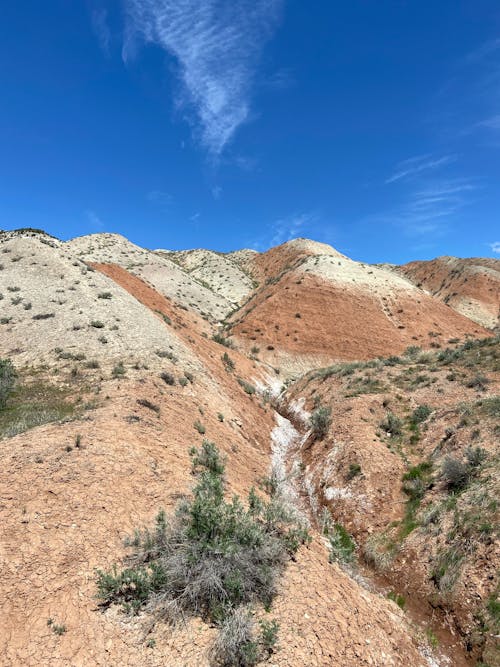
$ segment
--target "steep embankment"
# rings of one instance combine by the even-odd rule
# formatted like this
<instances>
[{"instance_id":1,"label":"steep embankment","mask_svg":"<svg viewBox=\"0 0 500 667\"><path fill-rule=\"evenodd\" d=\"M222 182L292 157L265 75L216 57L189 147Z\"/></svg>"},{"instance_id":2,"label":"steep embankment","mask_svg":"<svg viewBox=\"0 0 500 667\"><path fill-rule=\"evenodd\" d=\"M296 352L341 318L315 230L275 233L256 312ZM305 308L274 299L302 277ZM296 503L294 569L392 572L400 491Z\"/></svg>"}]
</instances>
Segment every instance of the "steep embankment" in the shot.
<instances>
[{"instance_id":1,"label":"steep embankment","mask_svg":"<svg viewBox=\"0 0 500 667\"><path fill-rule=\"evenodd\" d=\"M486 328L494 329L498 326L500 307L500 260L479 258L462 259L454 257L441 257L430 261L416 261L396 268L397 271L457 311Z\"/></svg>"},{"instance_id":2,"label":"steep embankment","mask_svg":"<svg viewBox=\"0 0 500 667\"><path fill-rule=\"evenodd\" d=\"M375 573L375 577L404 606L432 629L435 639L453 658L453 664L474 664L481 659L487 664L495 664L499 657L495 636L498 632L498 584L496 566L500 557L497 501L500 485L498 473L499 389L499 342L493 338L457 349L430 353L413 350L409 356L373 362L340 365L307 374L287 391L284 407L303 430L309 427L308 415L322 409L331 410L331 422L326 418L324 434L304 438L297 456L304 475L304 488L319 518L327 511L356 541L358 558Z\"/></svg>"}]
</instances>

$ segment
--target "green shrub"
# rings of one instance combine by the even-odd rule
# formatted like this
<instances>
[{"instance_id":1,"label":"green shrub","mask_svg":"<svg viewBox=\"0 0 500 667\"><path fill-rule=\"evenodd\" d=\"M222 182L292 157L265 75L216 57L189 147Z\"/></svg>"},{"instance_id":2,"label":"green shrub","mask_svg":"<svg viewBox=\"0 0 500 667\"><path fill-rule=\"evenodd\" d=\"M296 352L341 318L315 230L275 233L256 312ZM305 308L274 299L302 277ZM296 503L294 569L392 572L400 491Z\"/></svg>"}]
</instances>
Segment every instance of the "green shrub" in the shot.
<instances>
[{"instance_id":1,"label":"green shrub","mask_svg":"<svg viewBox=\"0 0 500 667\"><path fill-rule=\"evenodd\" d=\"M198 432L199 433L203 435L206 431L206 427L198 420L196 420L193 425L194 427Z\"/></svg>"},{"instance_id":2,"label":"green shrub","mask_svg":"<svg viewBox=\"0 0 500 667\"><path fill-rule=\"evenodd\" d=\"M255 636L255 624L252 616L248 609L243 607L236 610L224 620L220 627L220 631L210 651L210 663L223 667L252 667L259 662L259 648Z\"/></svg>"},{"instance_id":3,"label":"green shrub","mask_svg":"<svg viewBox=\"0 0 500 667\"><path fill-rule=\"evenodd\" d=\"M253 395L255 392L255 387L241 378L238 378L238 382L240 385L248 395Z\"/></svg>"},{"instance_id":4,"label":"green shrub","mask_svg":"<svg viewBox=\"0 0 500 667\"><path fill-rule=\"evenodd\" d=\"M402 435L402 429L403 425L402 421L398 416L391 412L388 412L385 419L380 424L380 428L381 428L392 437L396 437Z\"/></svg>"},{"instance_id":5,"label":"green shrub","mask_svg":"<svg viewBox=\"0 0 500 667\"><path fill-rule=\"evenodd\" d=\"M233 361L226 352L221 356L224 365L227 372L231 372L235 369L235 365Z\"/></svg>"},{"instance_id":6,"label":"green shrub","mask_svg":"<svg viewBox=\"0 0 500 667\"><path fill-rule=\"evenodd\" d=\"M352 463L349 465L349 469L347 475L347 479L350 480L354 479L354 478L362 473L361 465L358 463Z\"/></svg>"},{"instance_id":7,"label":"green shrub","mask_svg":"<svg viewBox=\"0 0 500 667\"><path fill-rule=\"evenodd\" d=\"M137 403L142 406L155 412L158 413L160 412L160 407L156 404L152 403L149 399L137 399Z\"/></svg>"},{"instance_id":8,"label":"green shrub","mask_svg":"<svg viewBox=\"0 0 500 667\"><path fill-rule=\"evenodd\" d=\"M260 620L261 632L261 641L265 652L269 655L275 652L277 643L277 639L279 630L279 623L275 620L270 621L264 620Z\"/></svg>"},{"instance_id":9,"label":"green shrub","mask_svg":"<svg viewBox=\"0 0 500 667\"><path fill-rule=\"evenodd\" d=\"M310 426L315 437L322 438L327 434L331 423L331 409L325 406L321 406L314 410L310 418Z\"/></svg>"},{"instance_id":10,"label":"green shrub","mask_svg":"<svg viewBox=\"0 0 500 667\"><path fill-rule=\"evenodd\" d=\"M398 594L394 591L390 591L387 595L388 599L392 600L393 601L402 609L404 609L406 604L406 600L404 596Z\"/></svg>"},{"instance_id":11,"label":"green shrub","mask_svg":"<svg viewBox=\"0 0 500 667\"><path fill-rule=\"evenodd\" d=\"M98 298L100 299L104 299L108 300L112 298L112 293L108 291L104 292L102 292L98 294Z\"/></svg>"},{"instance_id":12,"label":"green shrub","mask_svg":"<svg viewBox=\"0 0 500 667\"><path fill-rule=\"evenodd\" d=\"M226 347L230 348L234 348L234 345L231 339L224 337L221 333L217 333L212 336L212 340Z\"/></svg>"},{"instance_id":13,"label":"green shrub","mask_svg":"<svg viewBox=\"0 0 500 667\"><path fill-rule=\"evenodd\" d=\"M160 377L167 385L171 385L171 386L175 385L175 376L172 374L168 372L162 372L161 374L160 372ZM187 384L187 379L186 382Z\"/></svg>"},{"instance_id":14,"label":"green shrub","mask_svg":"<svg viewBox=\"0 0 500 667\"><path fill-rule=\"evenodd\" d=\"M449 456L444 459L442 466L441 476L448 490L453 491L460 491L469 483L470 471L467 465L453 457Z\"/></svg>"},{"instance_id":15,"label":"green shrub","mask_svg":"<svg viewBox=\"0 0 500 667\"><path fill-rule=\"evenodd\" d=\"M429 416L432 412L432 408L425 404L417 406L413 412L410 419L410 423L413 425L417 425L425 421Z\"/></svg>"},{"instance_id":16,"label":"green shrub","mask_svg":"<svg viewBox=\"0 0 500 667\"><path fill-rule=\"evenodd\" d=\"M115 379L116 378L124 376L126 372L123 362L120 362L113 368L112 375Z\"/></svg>"},{"instance_id":17,"label":"green shrub","mask_svg":"<svg viewBox=\"0 0 500 667\"><path fill-rule=\"evenodd\" d=\"M479 467L483 463L487 456L486 450L480 447L468 447L465 453L467 462L470 468L474 469Z\"/></svg>"},{"instance_id":18,"label":"green shrub","mask_svg":"<svg viewBox=\"0 0 500 667\"><path fill-rule=\"evenodd\" d=\"M120 571L116 566L109 571L97 571L97 595L103 606L119 602L128 613L136 613L148 603L148 608L162 618L172 622L188 616L199 616L219 626L220 631L212 650L211 660L220 665L254 665L264 651L271 652L276 644L277 624L263 625L260 640L255 634L248 606L257 602L268 608L277 591L278 579L289 559L308 538L308 532L278 494L266 502L252 489L246 506L236 495L229 502L225 498L224 479L225 465L215 445L204 440L203 447L190 451L197 480L191 498L181 501L171 518L160 510L153 527L135 533L129 543L135 550L127 560L127 567Z\"/></svg>"},{"instance_id":19,"label":"green shrub","mask_svg":"<svg viewBox=\"0 0 500 667\"><path fill-rule=\"evenodd\" d=\"M100 328L104 328L104 323L100 321L94 320L90 323L92 327L100 329Z\"/></svg>"},{"instance_id":20,"label":"green shrub","mask_svg":"<svg viewBox=\"0 0 500 667\"><path fill-rule=\"evenodd\" d=\"M480 391L485 391L486 387L490 380L485 376L481 374L479 374L469 379L466 383L466 388L472 388L476 389Z\"/></svg>"},{"instance_id":21,"label":"green shrub","mask_svg":"<svg viewBox=\"0 0 500 667\"><path fill-rule=\"evenodd\" d=\"M356 545L353 539L341 524L334 524L333 528L329 530L330 554L330 562L337 561L343 563L348 563L353 561L355 552Z\"/></svg>"},{"instance_id":22,"label":"green shrub","mask_svg":"<svg viewBox=\"0 0 500 667\"><path fill-rule=\"evenodd\" d=\"M32 317L33 320L44 320L48 319L53 318L55 317L55 313L40 313L42 314L37 314Z\"/></svg>"}]
</instances>

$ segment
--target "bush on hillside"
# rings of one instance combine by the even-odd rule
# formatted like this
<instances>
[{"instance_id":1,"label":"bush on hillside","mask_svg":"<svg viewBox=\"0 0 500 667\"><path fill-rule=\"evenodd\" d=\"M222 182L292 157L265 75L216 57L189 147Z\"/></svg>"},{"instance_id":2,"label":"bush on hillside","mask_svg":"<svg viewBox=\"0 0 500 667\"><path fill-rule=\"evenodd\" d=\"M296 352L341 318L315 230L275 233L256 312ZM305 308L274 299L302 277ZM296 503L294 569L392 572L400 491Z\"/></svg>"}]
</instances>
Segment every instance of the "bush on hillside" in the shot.
<instances>
[{"instance_id":1,"label":"bush on hillside","mask_svg":"<svg viewBox=\"0 0 500 667\"><path fill-rule=\"evenodd\" d=\"M470 471L469 467L459 460L451 456L447 456L443 462L441 473L442 478L448 490L456 492L462 490L469 483Z\"/></svg>"},{"instance_id":2,"label":"bush on hillside","mask_svg":"<svg viewBox=\"0 0 500 667\"><path fill-rule=\"evenodd\" d=\"M323 438L327 433L329 429L331 422L331 409L325 406L321 406L314 410L310 418L310 425L313 433L315 437L319 438Z\"/></svg>"},{"instance_id":3,"label":"bush on hillside","mask_svg":"<svg viewBox=\"0 0 500 667\"><path fill-rule=\"evenodd\" d=\"M182 502L170 519L161 510L152 529L137 532L131 542L135 550L126 569L97 573L98 596L105 606L113 602L121 603L128 612L135 613L144 606L174 623L185 616L196 615L220 626L220 633L214 645L212 659L222 665L253 665L264 651L269 638L255 636L248 610L249 605L261 602L267 609L276 593L278 580L287 561L309 537L306 529L283 501L278 491L267 503L252 488L246 506L236 495L228 502L224 496L224 481L225 463L215 445L205 440L200 448L191 449L193 472L198 478L190 499Z\"/></svg>"}]
</instances>

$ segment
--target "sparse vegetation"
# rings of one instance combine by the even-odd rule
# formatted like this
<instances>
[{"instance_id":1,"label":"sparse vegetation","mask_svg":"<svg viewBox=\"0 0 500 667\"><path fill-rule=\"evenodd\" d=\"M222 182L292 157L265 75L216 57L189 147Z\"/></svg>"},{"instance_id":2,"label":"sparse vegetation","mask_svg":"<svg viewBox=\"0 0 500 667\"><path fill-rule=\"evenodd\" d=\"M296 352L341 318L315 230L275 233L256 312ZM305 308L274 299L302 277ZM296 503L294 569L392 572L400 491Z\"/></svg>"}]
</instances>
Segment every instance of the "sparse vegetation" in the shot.
<instances>
[{"instance_id":1,"label":"sparse vegetation","mask_svg":"<svg viewBox=\"0 0 500 667\"><path fill-rule=\"evenodd\" d=\"M398 416L391 412L388 412L385 419L380 424L380 428L388 434L392 438L402 435L403 431L403 425L402 421Z\"/></svg>"},{"instance_id":2,"label":"sparse vegetation","mask_svg":"<svg viewBox=\"0 0 500 667\"><path fill-rule=\"evenodd\" d=\"M206 432L206 427L198 420L196 420L193 425L196 430L197 430L199 434L204 435Z\"/></svg>"},{"instance_id":3,"label":"sparse vegetation","mask_svg":"<svg viewBox=\"0 0 500 667\"><path fill-rule=\"evenodd\" d=\"M159 414L160 410L160 407L156 404L152 403L149 399L143 399L137 399L137 403L142 406L150 410Z\"/></svg>"},{"instance_id":4,"label":"sparse vegetation","mask_svg":"<svg viewBox=\"0 0 500 667\"><path fill-rule=\"evenodd\" d=\"M114 366L112 373L113 378L117 378L125 376L126 372L123 362L119 362L118 364Z\"/></svg>"},{"instance_id":5,"label":"sparse vegetation","mask_svg":"<svg viewBox=\"0 0 500 667\"><path fill-rule=\"evenodd\" d=\"M160 377L166 384L171 386L175 385L175 376L172 374L168 372L162 372L161 374L160 372Z\"/></svg>"},{"instance_id":6,"label":"sparse vegetation","mask_svg":"<svg viewBox=\"0 0 500 667\"><path fill-rule=\"evenodd\" d=\"M324 406L320 406L313 411L310 418L310 426L315 437L321 439L327 434L331 423L331 408Z\"/></svg>"},{"instance_id":7,"label":"sparse vegetation","mask_svg":"<svg viewBox=\"0 0 500 667\"><path fill-rule=\"evenodd\" d=\"M14 386L17 374L12 363L9 359L0 359L0 409L4 408L8 398Z\"/></svg>"},{"instance_id":8,"label":"sparse vegetation","mask_svg":"<svg viewBox=\"0 0 500 667\"><path fill-rule=\"evenodd\" d=\"M468 466L461 461L451 456L447 456L444 460L441 471L441 476L447 489L452 492L456 492L462 490L467 484L469 480L470 471Z\"/></svg>"},{"instance_id":9,"label":"sparse vegetation","mask_svg":"<svg viewBox=\"0 0 500 667\"><path fill-rule=\"evenodd\" d=\"M355 555L356 544L351 536L341 524L335 523L328 531L328 537L330 545L330 562L350 563L353 562Z\"/></svg>"},{"instance_id":10,"label":"sparse vegetation","mask_svg":"<svg viewBox=\"0 0 500 667\"><path fill-rule=\"evenodd\" d=\"M360 475L361 475L362 471L361 466L359 463L350 463L347 475L347 480L349 481Z\"/></svg>"},{"instance_id":11,"label":"sparse vegetation","mask_svg":"<svg viewBox=\"0 0 500 667\"><path fill-rule=\"evenodd\" d=\"M52 384L43 380L34 380L20 374L18 381L10 391L9 397L7 402L0 411L0 437L10 437L26 431L42 424L77 418L81 413L84 407L74 399L70 400L75 391L69 387Z\"/></svg>"},{"instance_id":12,"label":"sparse vegetation","mask_svg":"<svg viewBox=\"0 0 500 667\"><path fill-rule=\"evenodd\" d=\"M243 389L248 395L252 395L255 394L255 387L251 384L241 378L238 378L238 382Z\"/></svg>"},{"instance_id":13,"label":"sparse vegetation","mask_svg":"<svg viewBox=\"0 0 500 667\"><path fill-rule=\"evenodd\" d=\"M212 340L216 342L217 343L229 348L234 348L234 345L231 339L226 337L219 333L215 333L212 337Z\"/></svg>"},{"instance_id":14,"label":"sparse vegetation","mask_svg":"<svg viewBox=\"0 0 500 667\"><path fill-rule=\"evenodd\" d=\"M211 664L231 666L253 665L274 651L277 643L278 624L274 622L262 622L260 636L256 631L250 612L251 605L260 604L268 608L276 593L278 580L288 560L308 538L307 531L277 493L267 502L251 489L246 506L236 495L230 502L224 499L224 480L225 464L214 444L205 440L201 448L192 450L193 472L198 476L191 499L182 501L171 518L160 510L153 528L136 532L130 543L134 551L125 570L97 571L97 594L103 606L118 602L126 612L133 614L144 608L173 623L185 616L199 616L219 626L219 633L211 651Z\"/></svg>"},{"instance_id":15,"label":"sparse vegetation","mask_svg":"<svg viewBox=\"0 0 500 667\"><path fill-rule=\"evenodd\" d=\"M222 356L222 360L226 371L228 372L232 372L234 370L235 366L234 362L229 356L226 351Z\"/></svg>"},{"instance_id":16,"label":"sparse vegetation","mask_svg":"<svg viewBox=\"0 0 500 667\"><path fill-rule=\"evenodd\" d=\"M392 600L393 601L402 609L404 609L406 604L406 600L404 596L395 592L396 591L390 591L387 595L388 599Z\"/></svg>"}]
</instances>

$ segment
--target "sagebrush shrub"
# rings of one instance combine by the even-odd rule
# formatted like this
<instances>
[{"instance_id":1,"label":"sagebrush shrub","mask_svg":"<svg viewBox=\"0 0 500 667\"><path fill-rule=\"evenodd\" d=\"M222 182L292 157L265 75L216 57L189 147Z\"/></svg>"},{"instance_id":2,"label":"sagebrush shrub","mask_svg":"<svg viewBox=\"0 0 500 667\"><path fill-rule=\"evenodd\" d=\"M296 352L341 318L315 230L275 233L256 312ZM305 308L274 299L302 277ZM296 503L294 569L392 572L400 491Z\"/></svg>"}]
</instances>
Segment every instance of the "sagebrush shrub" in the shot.
<instances>
[{"instance_id":1,"label":"sagebrush shrub","mask_svg":"<svg viewBox=\"0 0 500 667\"><path fill-rule=\"evenodd\" d=\"M220 633L213 647L212 660L222 665L253 665L264 650L268 652L276 642L277 628L266 627L262 638L256 637L248 613L248 605L261 602L267 609L276 593L278 579L287 561L309 537L307 531L293 511L288 508L278 493L267 502L252 489L245 505L237 495L226 501L224 483L225 464L216 446L205 440L202 447L191 451L193 467L197 480L190 499L183 500L169 519L162 510L157 516L154 528L137 531L129 543L134 549L127 568L120 571L115 567L109 572L97 571L98 596L105 606L113 602L121 603L128 612L134 613L144 607L173 622L188 615L196 615L219 625Z\"/></svg>"},{"instance_id":2,"label":"sagebrush shrub","mask_svg":"<svg viewBox=\"0 0 500 667\"><path fill-rule=\"evenodd\" d=\"M331 409L325 406L321 406L314 410L310 418L310 425L313 433L316 437L320 438L324 437L327 433L331 423Z\"/></svg>"},{"instance_id":3,"label":"sagebrush shrub","mask_svg":"<svg viewBox=\"0 0 500 667\"><path fill-rule=\"evenodd\" d=\"M448 456L443 462L441 472L442 479L443 479L447 488L451 491L458 491L464 488L468 484L470 472L468 466L454 457Z\"/></svg>"}]
</instances>

